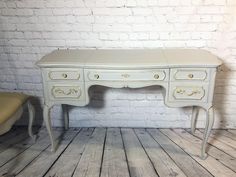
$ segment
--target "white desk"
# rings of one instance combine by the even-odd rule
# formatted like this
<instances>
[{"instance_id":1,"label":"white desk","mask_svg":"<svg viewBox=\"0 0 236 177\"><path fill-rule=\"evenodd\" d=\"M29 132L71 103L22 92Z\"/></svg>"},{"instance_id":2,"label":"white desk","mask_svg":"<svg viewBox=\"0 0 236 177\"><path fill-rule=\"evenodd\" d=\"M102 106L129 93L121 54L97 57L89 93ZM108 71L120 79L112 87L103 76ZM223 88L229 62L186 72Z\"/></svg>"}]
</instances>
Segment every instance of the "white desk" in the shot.
<instances>
[{"instance_id":1,"label":"white desk","mask_svg":"<svg viewBox=\"0 0 236 177\"><path fill-rule=\"evenodd\" d=\"M144 87L154 85L162 86L164 91L164 101L166 106L173 107L178 107L193 106L192 125L192 133L194 133L198 111L199 107L203 108L207 114L206 125L203 142L202 141L201 158L207 158L205 153L206 145L214 120L213 104L212 103L214 90L216 69L222 63L217 57L206 51L201 50L183 49L177 49L153 50L148 50L57 50L43 57L37 64L42 70L43 83L44 87L44 119L50 138L52 146L52 150L55 150L56 144L54 140L51 128L50 111L53 105L57 104L81 106L86 106L89 102L88 90L93 85L99 85L116 88L121 88L125 87L134 88ZM68 115L66 111L64 112L65 120L65 127L68 128ZM65 106L62 107L66 110Z\"/></svg>"}]
</instances>

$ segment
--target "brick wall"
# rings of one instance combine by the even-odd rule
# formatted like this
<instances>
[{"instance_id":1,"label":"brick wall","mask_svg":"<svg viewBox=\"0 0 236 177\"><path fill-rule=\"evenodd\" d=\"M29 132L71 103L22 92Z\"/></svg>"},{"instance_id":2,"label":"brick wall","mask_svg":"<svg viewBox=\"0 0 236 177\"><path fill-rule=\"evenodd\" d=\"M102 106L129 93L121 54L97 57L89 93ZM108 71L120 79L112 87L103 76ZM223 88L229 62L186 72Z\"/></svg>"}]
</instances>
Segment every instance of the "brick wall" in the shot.
<instances>
[{"instance_id":1,"label":"brick wall","mask_svg":"<svg viewBox=\"0 0 236 177\"><path fill-rule=\"evenodd\" d=\"M42 83L40 70L33 64L44 55L58 48L166 48L170 47L185 48L201 48L212 52L224 60L224 64L217 77L215 100L216 106L216 120L215 127L236 127L236 19L236 0L230 0L0 0L0 90L9 91L15 90L36 96L34 103L37 107L38 114L43 101L42 96ZM171 109L164 106L160 87L150 87L139 89L111 89L103 87L91 88L92 103L84 108L71 107L70 114L72 126L123 126L176 127L189 127L190 121L191 109ZM58 126L62 125L60 107L56 107L53 111L53 125ZM203 127L204 117L202 113L198 125ZM38 122L43 118L38 115Z\"/></svg>"}]
</instances>

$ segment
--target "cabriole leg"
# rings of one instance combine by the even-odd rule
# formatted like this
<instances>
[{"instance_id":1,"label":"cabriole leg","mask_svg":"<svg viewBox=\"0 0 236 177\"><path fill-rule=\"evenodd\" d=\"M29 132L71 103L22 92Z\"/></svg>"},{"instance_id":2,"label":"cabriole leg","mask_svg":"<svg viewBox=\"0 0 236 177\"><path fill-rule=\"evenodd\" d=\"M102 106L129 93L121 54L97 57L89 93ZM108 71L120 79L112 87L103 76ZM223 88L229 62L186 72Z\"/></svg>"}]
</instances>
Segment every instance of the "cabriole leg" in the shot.
<instances>
[{"instance_id":1,"label":"cabriole leg","mask_svg":"<svg viewBox=\"0 0 236 177\"><path fill-rule=\"evenodd\" d=\"M68 107L67 105L62 105L62 109L64 118L64 122L65 130L68 130L69 126L69 120Z\"/></svg>"},{"instance_id":2,"label":"cabriole leg","mask_svg":"<svg viewBox=\"0 0 236 177\"><path fill-rule=\"evenodd\" d=\"M210 134L214 121L214 108L212 107L207 110L206 123L204 134L202 143L201 152L201 159L205 159L207 158L206 149L207 140L208 140Z\"/></svg>"},{"instance_id":3,"label":"cabriole leg","mask_svg":"<svg viewBox=\"0 0 236 177\"><path fill-rule=\"evenodd\" d=\"M29 118L28 129L29 136L35 141L36 139L36 135L33 134L32 129L33 123L35 116L35 111L34 107L28 99L27 104L29 114Z\"/></svg>"},{"instance_id":4,"label":"cabriole leg","mask_svg":"<svg viewBox=\"0 0 236 177\"><path fill-rule=\"evenodd\" d=\"M195 132L196 127L196 123L199 111L199 107L195 106L193 106L192 114L191 123L191 131L193 135Z\"/></svg>"},{"instance_id":5,"label":"cabriole leg","mask_svg":"<svg viewBox=\"0 0 236 177\"><path fill-rule=\"evenodd\" d=\"M44 105L43 114L44 121L48 132L51 143L51 151L54 152L56 147L55 146L56 142L55 144L55 140L53 136L51 122L50 109L52 108L48 107L50 106Z\"/></svg>"}]
</instances>

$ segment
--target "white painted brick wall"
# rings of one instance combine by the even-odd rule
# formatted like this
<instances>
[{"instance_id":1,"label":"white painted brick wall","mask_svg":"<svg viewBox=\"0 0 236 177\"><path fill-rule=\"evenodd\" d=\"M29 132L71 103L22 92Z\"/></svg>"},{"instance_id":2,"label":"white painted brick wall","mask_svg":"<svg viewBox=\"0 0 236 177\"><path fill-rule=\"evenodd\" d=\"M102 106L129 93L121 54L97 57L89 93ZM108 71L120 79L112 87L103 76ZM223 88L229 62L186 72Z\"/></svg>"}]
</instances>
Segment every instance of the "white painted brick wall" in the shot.
<instances>
[{"instance_id":1,"label":"white painted brick wall","mask_svg":"<svg viewBox=\"0 0 236 177\"><path fill-rule=\"evenodd\" d=\"M236 27L236 0L230 0L46 0L0 0L0 90L25 92L36 97L35 105L40 116L42 102L42 83L40 70L33 64L44 55L58 48L166 48L170 47L185 48L200 48L208 50L221 57L224 61L224 65L218 75L217 80L215 97L216 111L216 120L215 127L229 128L236 128ZM70 114L70 121L72 126L108 126L173 127L189 127L190 123L191 108L180 109L168 108L164 106L160 87L150 87L139 89L111 89L99 86L91 90L92 103L84 108L71 107ZM52 114L53 118L53 125L58 126L62 125L60 107L55 107ZM204 113L200 116L198 126L204 126ZM38 124L43 119L38 116ZM26 119L20 122L25 123Z\"/></svg>"}]
</instances>

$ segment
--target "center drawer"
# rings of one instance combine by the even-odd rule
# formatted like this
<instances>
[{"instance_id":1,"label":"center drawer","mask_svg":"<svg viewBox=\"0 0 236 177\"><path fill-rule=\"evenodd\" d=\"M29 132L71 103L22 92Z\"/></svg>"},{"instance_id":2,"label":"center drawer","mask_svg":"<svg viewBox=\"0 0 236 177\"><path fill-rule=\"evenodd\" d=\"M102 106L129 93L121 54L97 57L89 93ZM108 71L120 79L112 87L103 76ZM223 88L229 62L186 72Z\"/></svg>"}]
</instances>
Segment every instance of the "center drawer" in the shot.
<instances>
[{"instance_id":1,"label":"center drawer","mask_svg":"<svg viewBox=\"0 0 236 177\"><path fill-rule=\"evenodd\" d=\"M100 70L92 69L88 69L86 70L85 71L85 77L87 81L147 81L153 80L159 81L163 81L167 79L168 77L168 69L164 69L146 70Z\"/></svg>"}]
</instances>

